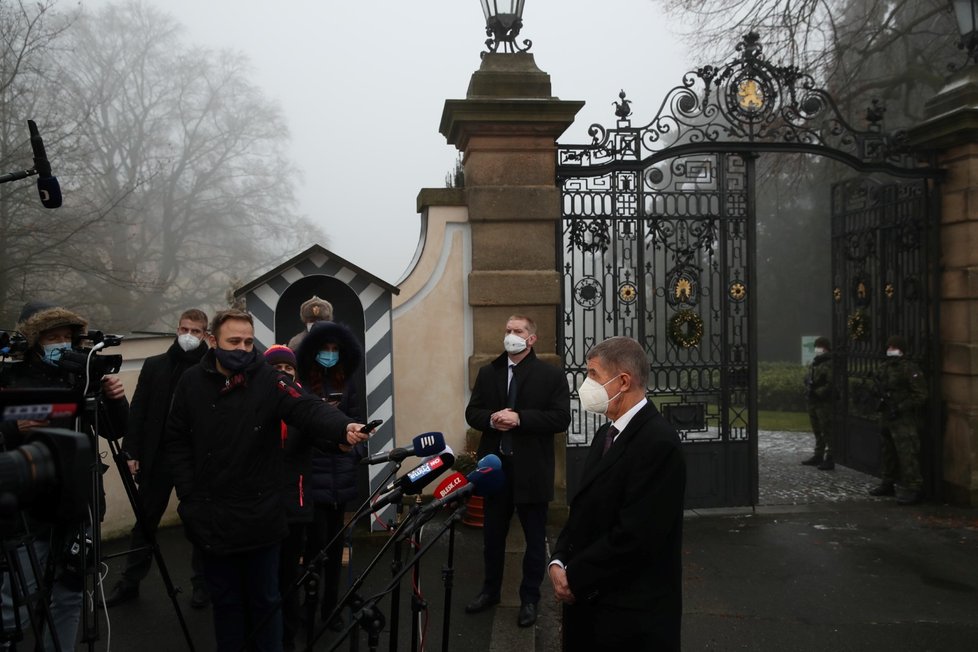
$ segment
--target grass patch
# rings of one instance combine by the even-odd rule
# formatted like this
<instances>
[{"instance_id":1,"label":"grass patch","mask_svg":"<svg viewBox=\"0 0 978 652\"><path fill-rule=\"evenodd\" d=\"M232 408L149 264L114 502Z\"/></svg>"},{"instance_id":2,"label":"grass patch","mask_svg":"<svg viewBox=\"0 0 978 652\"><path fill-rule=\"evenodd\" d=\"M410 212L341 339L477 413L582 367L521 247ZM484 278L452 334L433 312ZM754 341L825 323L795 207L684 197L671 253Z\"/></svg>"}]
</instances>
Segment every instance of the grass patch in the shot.
<instances>
[{"instance_id":1,"label":"grass patch","mask_svg":"<svg viewBox=\"0 0 978 652\"><path fill-rule=\"evenodd\" d=\"M765 410L759 410L758 417L758 426L760 430L803 432L811 432L811 426L809 416L807 412L792 412Z\"/></svg>"}]
</instances>

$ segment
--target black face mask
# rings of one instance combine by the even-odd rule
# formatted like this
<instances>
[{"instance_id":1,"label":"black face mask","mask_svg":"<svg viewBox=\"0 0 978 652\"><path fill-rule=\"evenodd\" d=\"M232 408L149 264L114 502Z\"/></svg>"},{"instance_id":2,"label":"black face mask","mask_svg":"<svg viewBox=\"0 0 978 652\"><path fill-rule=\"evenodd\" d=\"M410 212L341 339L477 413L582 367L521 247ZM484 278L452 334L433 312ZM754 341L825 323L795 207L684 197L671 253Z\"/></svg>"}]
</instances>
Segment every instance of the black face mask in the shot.
<instances>
[{"instance_id":1,"label":"black face mask","mask_svg":"<svg viewBox=\"0 0 978 652\"><path fill-rule=\"evenodd\" d=\"M227 350L216 348L215 353L216 358L223 367L232 373L240 372L246 368L256 360L257 350L246 351L241 349Z\"/></svg>"}]
</instances>

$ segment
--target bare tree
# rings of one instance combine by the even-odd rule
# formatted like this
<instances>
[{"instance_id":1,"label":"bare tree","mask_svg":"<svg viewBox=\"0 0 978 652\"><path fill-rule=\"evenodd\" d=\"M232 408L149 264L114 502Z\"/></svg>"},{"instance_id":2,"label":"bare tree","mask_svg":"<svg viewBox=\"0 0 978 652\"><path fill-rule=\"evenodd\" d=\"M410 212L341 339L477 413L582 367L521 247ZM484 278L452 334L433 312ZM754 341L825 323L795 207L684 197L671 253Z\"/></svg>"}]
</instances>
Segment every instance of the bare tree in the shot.
<instances>
[{"instance_id":1,"label":"bare tree","mask_svg":"<svg viewBox=\"0 0 978 652\"><path fill-rule=\"evenodd\" d=\"M944 0L659 0L663 6L690 26L685 35L695 54L715 62L727 58L737 40L751 30L760 33L768 60L794 65L811 74L833 94L849 117L861 119L862 112L873 98L887 99L889 124L901 126L920 119L924 101L940 88L947 71L946 66L955 59L956 30L948 2Z\"/></svg>"},{"instance_id":2,"label":"bare tree","mask_svg":"<svg viewBox=\"0 0 978 652\"><path fill-rule=\"evenodd\" d=\"M105 328L125 330L165 326L186 305L220 306L231 278L246 278L310 241L324 241L322 232L295 214L292 168L283 155L289 136L278 107L250 82L248 64L240 54L191 48L182 39L180 26L170 17L137 1L105 7L93 13L81 12L48 53L56 62L60 76L55 99L60 109L56 140L66 205L57 212L59 236L30 244L20 277L26 285L44 283L62 303L84 304L87 314ZM38 258L40 248L51 254Z\"/></svg>"},{"instance_id":3,"label":"bare tree","mask_svg":"<svg viewBox=\"0 0 978 652\"><path fill-rule=\"evenodd\" d=\"M69 18L55 12L53 0L42 2L0 2L0 173L24 170L33 166L26 119L35 119L43 129L56 121L56 107L42 98L48 90L56 86L58 73L50 55L70 23ZM46 266L50 252L64 236L59 215L41 207L31 180L19 180L0 185L0 325L12 327L24 298L34 298L39 289L38 279L29 273L29 269Z\"/></svg>"}]
</instances>

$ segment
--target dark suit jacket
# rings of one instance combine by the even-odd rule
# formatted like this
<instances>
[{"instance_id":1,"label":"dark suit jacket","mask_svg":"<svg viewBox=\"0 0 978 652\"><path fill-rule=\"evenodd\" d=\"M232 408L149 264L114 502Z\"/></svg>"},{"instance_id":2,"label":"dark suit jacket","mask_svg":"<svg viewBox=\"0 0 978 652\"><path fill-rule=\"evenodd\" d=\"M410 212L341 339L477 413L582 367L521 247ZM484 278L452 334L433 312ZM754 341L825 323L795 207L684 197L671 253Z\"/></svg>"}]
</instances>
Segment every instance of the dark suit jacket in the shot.
<instances>
[{"instance_id":1,"label":"dark suit jacket","mask_svg":"<svg viewBox=\"0 0 978 652\"><path fill-rule=\"evenodd\" d=\"M513 370L517 385L516 410L520 418L520 426L512 430L513 454L511 459L515 503L538 503L552 501L554 493L554 434L565 432L570 422L569 393L566 377L559 368L539 360L532 350ZM491 414L507 406L508 355L504 353L480 369L465 414L469 426L482 432L477 454L479 458L491 453L499 454L499 446L502 433L490 425Z\"/></svg>"},{"instance_id":2,"label":"dark suit jacket","mask_svg":"<svg viewBox=\"0 0 978 652\"><path fill-rule=\"evenodd\" d=\"M679 631L682 609L681 543L685 483L685 464L679 438L674 429L650 402L635 415L603 458L602 451L609 423L598 430L592 443L578 491L571 501L569 518L554 547L553 559L560 560L566 567L568 583L577 601L565 614L587 617L589 609L602 611L601 625L620 632L642 626L644 638L660 642L648 649L679 649Z\"/></svg>"}]
</instances>

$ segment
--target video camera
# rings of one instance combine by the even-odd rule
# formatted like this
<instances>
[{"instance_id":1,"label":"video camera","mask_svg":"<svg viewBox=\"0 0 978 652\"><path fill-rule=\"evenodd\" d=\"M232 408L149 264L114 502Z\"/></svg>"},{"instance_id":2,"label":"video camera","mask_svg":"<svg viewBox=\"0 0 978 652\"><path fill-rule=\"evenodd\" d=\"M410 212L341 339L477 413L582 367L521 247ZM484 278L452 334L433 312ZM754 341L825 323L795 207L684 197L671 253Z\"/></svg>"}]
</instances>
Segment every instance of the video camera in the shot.
<instances>
[{"instance_id":1,"label":"video camera","mask_svg":"<svg viewBox=\"0 0 978 652\"><path fill-rule=\"evenodd\" d=\"M73 340L73 348L64 352L58 362L58 366L64 370L77 376L99 379L106 375L115 374L121 369L122 361L122 355L113 355L97 354L102 348L121 345L122 337L117 335L113 335L91 330ZM91 341L92 347L83 347L79 345L84 341Z\"/></svg>"},{"instance_id":2,"label":"video camera","mask_svg":"<svg viewBox=\"0 0 978 652\"><path fill-rule=\"evenodd\" d=\"M91 457L91 442L85 434L62 428L34 428L29 431L24 444L12 450L0 453L0 522L11 520L18 510L29 508L31 515L39 520L54 523L77 523L87 515ZM0 392L0 419L5 421L24 420L43 420L75 415L80 408L79 395L72 389L8 389Z\"/></svg>"}]
</instances>

